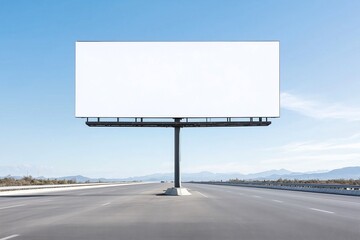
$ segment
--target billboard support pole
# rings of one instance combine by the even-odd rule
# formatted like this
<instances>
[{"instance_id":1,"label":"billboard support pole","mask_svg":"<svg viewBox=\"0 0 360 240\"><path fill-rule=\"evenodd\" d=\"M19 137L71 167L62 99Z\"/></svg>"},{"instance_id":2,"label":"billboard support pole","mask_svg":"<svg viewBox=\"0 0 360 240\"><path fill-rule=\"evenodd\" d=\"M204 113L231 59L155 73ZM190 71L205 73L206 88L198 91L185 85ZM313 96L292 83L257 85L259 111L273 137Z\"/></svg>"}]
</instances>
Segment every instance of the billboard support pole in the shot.
<instances>
[{"instance_id":1,"label":"billboard support pole","mask_svg":"<svg viewBox=\"0 0 360 240\"><path fill-rule=\"evenodd\" d=\"M183 196L184 195L191 195L187 189L182 187L181 187L180 166L180 130L182 126L181 119L183 118L174 118L174 126L173 124L174 130L174 187L172 188L168 188L164 194L167 195Z\"/></svg>"},{"instance_id":2,"label":"billboard support pole","mask_svg":"<svg viewBox=\"0 0 360 240\"><path fill-rule=\"evenodd\" d=\"M180 126L175 126L174 129L174 186L175 188L179 188L181 187L180 172ZM176 118L174 119L175 123L180 123L181 119L182 118Z\"/></svg>"}]
</instances>

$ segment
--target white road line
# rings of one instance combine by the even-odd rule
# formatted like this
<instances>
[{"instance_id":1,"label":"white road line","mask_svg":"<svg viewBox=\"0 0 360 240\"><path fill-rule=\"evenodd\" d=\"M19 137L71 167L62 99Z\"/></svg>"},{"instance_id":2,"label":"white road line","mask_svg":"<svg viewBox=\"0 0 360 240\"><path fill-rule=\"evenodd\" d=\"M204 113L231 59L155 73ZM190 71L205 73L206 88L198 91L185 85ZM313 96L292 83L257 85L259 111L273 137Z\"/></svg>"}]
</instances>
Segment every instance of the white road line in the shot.
<instances>
[{"instance_id":1,"label":"white road line","mask_svg":"<svg viewBox=\"0 0 360 240\"><path fill-rule=\"evenodd\" d=\"M53 201L51 200L39 200L41 201L37 201L37 203L41 203Z\"/></svg>"},{"instance_id":2,"label":"white road line","mask_svg":"<svg viewBox=\"0 0 360 240\"><path fill-rule=\"evenodd\" d=\"M15 235L11 235L7 237L1 238L0 240L6 240L16 237L20 236L17 234L13 234Z\"/></svg>"},{"instance_id":3,"label":"white road line","mask_svg":"<svg viewBox=\"0 0 360 240\"><path fill-rule=\"evenodd\" d=\"M204 194L198 191L197 191L199 194L206 198L207 198L209 197Z\"/></svg>"},{"instance_id":4,"label":"white road line","mask_svg":"<svg viewBox=\"0 0 360 240\"><path fill-rule=\"evenodd\" d=\"M257 198L263 198L260 196L256 195L252 195L252 197Z\"/></svg>"},{"instance_id":5,"label":"white road line","mask_svg":"<svg viewBox=\"0 0 360 240\"><path fill-rule=\"evenodd\" d=\"M315 208L308 208L314 211L323 212L325 213L334 214L334 212L324 210Z\"/></svg>"},{"instance_id":6,"label":"white road line","mask_svg":"<svg viewBox=\"0 0 360 240\"><path fill-rule=\"evenodd\" d=\"M229 193L243 196L245 194L237 192L236 191L232 191L224 190L224 191Z\"/></svg>"},{"instance_id":7,"label":"white road line","mask_svg":"<svg viewBox=\"0 0 360 240\"><path fill-rule=\"evenodd\" d=\"M14 205L0 208L0 210L5 209L7 209L17 207L24 206L27 204L20 204L18 205ZM2 240L1 238L0 240Z\"/></svg>"},{"instance_id":8,"label":"white road line","mask_svg":"<svg viewBox=\"0 0 360 240\"><path fill-rule=\"evenodd\" d=\"M279 203L283 203L283 201L279 200L277 200L273 199L272 201Z\"/></svg>"},{"instance_id":9,"label":"white road line","mask_svg":"<svg viewBox=\"0 0 360 240\"><path fill-rule=\"evenodd\" d=\"M102 204L102 206L105 206L110 204L110 202L109 202Z\"/></svg>"}]
</instances>

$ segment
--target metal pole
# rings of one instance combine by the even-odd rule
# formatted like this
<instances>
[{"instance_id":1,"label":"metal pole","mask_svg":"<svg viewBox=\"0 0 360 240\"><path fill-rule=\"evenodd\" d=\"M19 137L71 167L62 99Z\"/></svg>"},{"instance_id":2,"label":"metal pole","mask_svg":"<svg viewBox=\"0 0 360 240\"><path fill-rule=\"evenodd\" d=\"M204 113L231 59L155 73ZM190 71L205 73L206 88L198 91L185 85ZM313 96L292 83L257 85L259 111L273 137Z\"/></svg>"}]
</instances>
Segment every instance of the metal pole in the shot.
<instances>
[{"instance_id":1,"label":"metal pole","mask_svg":"<svg viewBox=\"0 0 360 240\"><path fill-rule=\"evenodd\" d=\"M174 129L174 186L175 188L179 188L181 187L180 172L180 126L175 126ZM179 123L181 119L179 118L175 118L175 123Z\"/></svg>"}]
</instances>

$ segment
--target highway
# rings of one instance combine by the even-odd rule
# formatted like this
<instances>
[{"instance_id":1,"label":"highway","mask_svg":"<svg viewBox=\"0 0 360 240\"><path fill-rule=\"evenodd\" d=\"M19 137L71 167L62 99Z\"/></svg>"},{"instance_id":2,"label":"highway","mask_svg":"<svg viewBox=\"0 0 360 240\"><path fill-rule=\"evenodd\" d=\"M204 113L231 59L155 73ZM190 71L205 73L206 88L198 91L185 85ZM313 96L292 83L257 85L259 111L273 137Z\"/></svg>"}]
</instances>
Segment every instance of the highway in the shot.
<instances>
[{"instance_id":1,"label":"highway","mask_svg":"<svg viewBox=\"0 0 360 240\"><path fill-rule=\"evenodd\" d=\"M106 240L114 239L137 240L186 239L221 240L231 239L242 240L293 240L307 239L326 240L360 240L360 197L266 189L228 186L219 186L200 184L184 184L191 192L192 196L164 196L160 194L171 184L151 183L147 184L108 187L104 188L84 189L16 196L0 196L0 240L14 239L39 240L45 239L64 240L74 239L79 240Z\"/></svg>"}]
</instances>

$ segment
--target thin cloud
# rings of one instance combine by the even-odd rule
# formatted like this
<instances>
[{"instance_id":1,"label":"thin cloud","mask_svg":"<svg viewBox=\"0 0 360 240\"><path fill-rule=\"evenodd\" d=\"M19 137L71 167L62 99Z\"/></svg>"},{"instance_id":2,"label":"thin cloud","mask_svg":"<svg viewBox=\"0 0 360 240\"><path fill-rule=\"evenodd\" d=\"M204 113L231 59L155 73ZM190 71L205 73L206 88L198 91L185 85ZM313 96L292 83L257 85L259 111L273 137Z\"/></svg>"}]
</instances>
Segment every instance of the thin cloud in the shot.
<instances>
[{"instance_id":1,"label":"thin cloud","mask_svg":"<svg viewBox=\"0 0 360 240\"><path fill-rule=\"evenodd\" d=\"M264 158L259 162L263 165L280 165L285 168L291 169L292 168L296 169L311 170L314 166L318 166L318 168L331 169L347 166L359 166L360 162L360 133L356 133L350 136L329 139L293 142L280 146L264 149L267 151L271 151L273 156L268 158Z\"/></svg>"},{"instance_id":2,"label":"thin cloud","mask_svg":"<svg viewBox=\"0 0 360 240\"><path fill-rule=\"evenodd\" d=\"M351 151L360 152L360 134L357 133L347 137L327 139L327 140L308 141L296 142L289 143L281 146L264 149L270 151L279 151L283 153L300 152L311 152L335 150L344 150Z\"/></svg>"},{"instance_id":3,"label":"thin cloud","mask_svg":"<svg viewBox=\"0 0 360 240\"><path fill-rule=\"evenodd\" d=\"M359 166L360 153L349 153L347 154L327 154L300 156L293 155L291 156L284 156L276 158L272 158L264 159L258 163L264 166L269 166L280 165L281 167L291 171L297 171L301 172L308 171L313 171L315 166L318 169L326 169L330 170L338 168L346 167L351 166Z\"/></svg>"},{"instance_id":4,"label":"thin cloud","mask_svg":"<svg viewBox=\"0 0 360 240\"><path fill-rule=\"evenodd\" d=\"M325 103L313 100L305 99L301 97L284 91L281 95L281 107L288 110L294 111L300 114L310 117L318 119L340 119L354 121L360 121L360 108L347 106L337 103L332 104L328 103Z\"/></svg>"},{"instance_id":5,"label":"thin cloud","mask_svg":"<svg viewBox=\"0 0 360 240\"><path fill-rule=\"evenodd\" d=\"M340 150L342 149L345 150L354 150L358 151L360 148L360 142L346 143L342 143L322 142L318 142L310 141L308 142L299 142L287 144L280 147L268 149L269 150L281 150L285 152L298 152L319 151Z\"/></svg>"}]
</instances>

